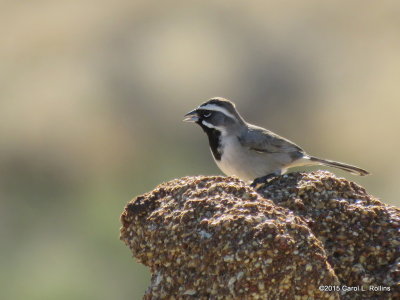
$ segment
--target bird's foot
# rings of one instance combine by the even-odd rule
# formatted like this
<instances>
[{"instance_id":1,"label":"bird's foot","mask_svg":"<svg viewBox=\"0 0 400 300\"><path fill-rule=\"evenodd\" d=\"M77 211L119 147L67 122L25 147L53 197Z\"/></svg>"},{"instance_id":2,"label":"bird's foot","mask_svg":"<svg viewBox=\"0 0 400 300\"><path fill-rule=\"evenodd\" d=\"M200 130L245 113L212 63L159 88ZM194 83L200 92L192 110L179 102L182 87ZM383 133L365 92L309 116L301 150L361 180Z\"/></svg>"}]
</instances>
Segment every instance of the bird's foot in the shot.
<instances>
[{"instance_id":1,"label":"bird's foot","mask_svg":"<svg viewBox=\"0 0 400 300\"><path fill-rule=\"evenodd\" d=\"M260 177L256 178L251 184L250 186L256 189L257 189L268 182L269 181L273 178L277 176L281 175L280 172L278 173L273 173Z\"/></svg>"}]
</instances>

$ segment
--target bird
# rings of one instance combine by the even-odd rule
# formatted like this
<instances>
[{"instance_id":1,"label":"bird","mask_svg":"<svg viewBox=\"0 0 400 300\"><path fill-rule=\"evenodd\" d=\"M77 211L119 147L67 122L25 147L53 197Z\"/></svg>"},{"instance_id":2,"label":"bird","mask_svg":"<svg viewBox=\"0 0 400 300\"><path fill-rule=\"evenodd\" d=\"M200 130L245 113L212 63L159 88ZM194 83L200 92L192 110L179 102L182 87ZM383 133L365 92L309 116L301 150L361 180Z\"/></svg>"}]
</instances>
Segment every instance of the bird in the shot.
<instances>
[{"instance_id":1,"label":"bird","mask_svg":"<svg viewBox=\"0 0 400 300\"><path fill-rule=\"evenodd\" d=\"M364 176L369 174L369 172L358 167L344 163L320 158L309 155L300 147L291 141L272 132L266 129L246 122L237 110L235 104L230 100L220 97L213 97L185 115L183 121L197 123L203 130L207 134L210 148L215 161L217 165L223 173L229 176L235 175L245 181L252 181L252 187L264 183L274 177L284 174L288 168L311 165L320 165L332 167L347 171L355 175Z\"/></svg>"}]
</instances>

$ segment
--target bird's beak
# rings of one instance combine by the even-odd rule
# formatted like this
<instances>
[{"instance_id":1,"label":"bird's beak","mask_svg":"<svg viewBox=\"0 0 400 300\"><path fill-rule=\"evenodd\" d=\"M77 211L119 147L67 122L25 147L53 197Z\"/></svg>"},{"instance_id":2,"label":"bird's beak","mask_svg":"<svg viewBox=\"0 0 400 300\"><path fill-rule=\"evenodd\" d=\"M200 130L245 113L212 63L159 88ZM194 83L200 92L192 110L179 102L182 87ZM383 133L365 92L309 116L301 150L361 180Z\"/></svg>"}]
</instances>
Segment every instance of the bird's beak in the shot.
<instances>
[{"instance_id":1,"label":"bird's beak","mask_svg":"<svg viewBox=\"0 0 400 300\"><path fill-rule=\"evenodd\" d=\"M185 115L183 121L188 122L197 122L199 119L199 117L197 113L197 109L194 110L190 112Z\"/></svg>"}]
</instances>

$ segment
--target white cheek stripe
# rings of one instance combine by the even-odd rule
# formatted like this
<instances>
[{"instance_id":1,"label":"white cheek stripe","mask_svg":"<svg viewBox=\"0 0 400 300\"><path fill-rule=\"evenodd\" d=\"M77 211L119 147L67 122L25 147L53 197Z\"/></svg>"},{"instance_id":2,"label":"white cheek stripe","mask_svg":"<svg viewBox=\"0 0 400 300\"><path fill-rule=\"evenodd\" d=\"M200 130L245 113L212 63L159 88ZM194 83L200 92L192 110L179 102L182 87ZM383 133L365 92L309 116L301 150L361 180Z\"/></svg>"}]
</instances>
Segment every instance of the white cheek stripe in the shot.
<instances>
[{"instance_id":1,"label":"white cheek stripe","mask_svg":"<svg viewBox=\"0 0 400 300\"><path fill-rule=\"evenodd\" d=\"M204 120L202 120L202 124L210 128L217 129L219 129L217 127L208 122Z\"/></svg>"},{"instance_id":2,"label":"white cheek stripe","mask_svg":"<svg viewBox=\"0 0 400 300\"><path fill-rule=\"evenodd\" d=\"M202 120L202 123L203 125L209 127L207 128L212 128L217 130L221 132L223 134L225 133L225 129L222 127L215 126L212 124L204 120Z\"/></svg>"},{"instance_id":3,"label":"white cheek stripe","mask_svg":"<svg viewBox=\"0 0 400 300\"><path fill-rule=\"evenodd\" d=\"M213 111L217 111L222 113L227 116L233 119L237 119L234 115L228 112L225 108L212 104L208 104L204 106L200 106L199 109L209 110Z\"/></svg>"}]
</instances>

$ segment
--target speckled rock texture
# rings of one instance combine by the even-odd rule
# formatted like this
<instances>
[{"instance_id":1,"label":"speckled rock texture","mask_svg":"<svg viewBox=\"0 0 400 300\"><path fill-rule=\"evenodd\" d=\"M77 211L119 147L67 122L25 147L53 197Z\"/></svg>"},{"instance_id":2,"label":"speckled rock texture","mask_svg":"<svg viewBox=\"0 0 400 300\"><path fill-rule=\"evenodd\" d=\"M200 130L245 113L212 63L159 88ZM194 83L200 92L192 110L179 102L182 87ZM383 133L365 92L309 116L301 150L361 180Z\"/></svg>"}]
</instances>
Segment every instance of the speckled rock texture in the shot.
<instances>
[{"instance_id":1,"label":"speckled rock texture","mask_svg":"<svg viewBox=\"0 0 400 300\"><path fill-rule=\"evenodd\" d=\"M284 207L303 219L315 235L323 244L330 263L339 279L341 287L355 287L355 291L342 292L342 299L400 299L400 210L384 204L366 192L364 188L352 182L339 178L328 172L319 171L310 173L293 173L275 178L259 189L258 193L271 200L278 206ZM388 286L391 291L386 291Z\"/></svg>"},{"instance_id":2,"label":"speckled rock texture","mask_svg":"<svg viewBox=\"0 0 400 300\"><path fill-rule=\"evenodd\" d=\"M320 286L336 286L340 284L330 264L322 243L313 233L301 217L263 197L239 179L230 177L186 177L161 184L151 192L140 196L128 203L122 215L121 239L128 245L137 260L150 268L152 275L151 283L145 294L143 299L304 299L340 299L339 292L320 291Z\"/></svg>"}]
</instances>

